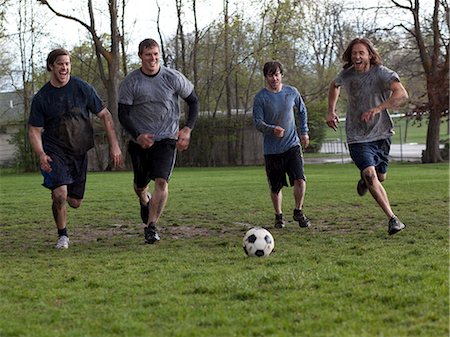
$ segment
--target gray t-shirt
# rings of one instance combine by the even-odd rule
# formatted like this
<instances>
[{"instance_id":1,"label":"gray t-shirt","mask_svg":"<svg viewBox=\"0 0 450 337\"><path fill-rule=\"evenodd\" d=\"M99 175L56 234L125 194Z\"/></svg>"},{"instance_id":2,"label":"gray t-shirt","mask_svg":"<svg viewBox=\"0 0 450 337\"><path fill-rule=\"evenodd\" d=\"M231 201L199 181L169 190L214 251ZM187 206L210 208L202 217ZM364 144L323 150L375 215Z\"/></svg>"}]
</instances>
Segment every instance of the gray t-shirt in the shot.
<instances>
[{"instance_id":1,"label":"gray t-shirt","mask_svg":"<svg viewBox=\"0 0 450 337\"><path fill-rule=\"evenodd\" d=\"M191 94L194 88L192 83L182 74L176 70L161 66L160 71L154 76L145 75L139 68L127 75L121 83L119 89L119 103L131 106L130 117L132 120L133 126L138 132L138 134L149 133L154 135L156 141L163 139L177 139L177 133L179 128L180 112L179 97L186 98Z\"/></svg>"},{"instance_id":2,"label":"gray t-shirt","mask_svg":"<svg viewBox=\"0 0 450 337\"><path fill-rule=\"evenodd\" d=\"M377 66L373 66L369 71L363 73L359 73L355 71L353 66L340 72L335 79L336 86L343 86L346 90L348 102L347 104L346 125L347 144L369 142L391 137L393 133L393 122L387 110L384 110L370 121L366 122L361 121L361 117L362 113L380 104L388 99L392 92L389 87L393 81L401 82L397 73L381 65Z\"/></svg>"}]
</instances>

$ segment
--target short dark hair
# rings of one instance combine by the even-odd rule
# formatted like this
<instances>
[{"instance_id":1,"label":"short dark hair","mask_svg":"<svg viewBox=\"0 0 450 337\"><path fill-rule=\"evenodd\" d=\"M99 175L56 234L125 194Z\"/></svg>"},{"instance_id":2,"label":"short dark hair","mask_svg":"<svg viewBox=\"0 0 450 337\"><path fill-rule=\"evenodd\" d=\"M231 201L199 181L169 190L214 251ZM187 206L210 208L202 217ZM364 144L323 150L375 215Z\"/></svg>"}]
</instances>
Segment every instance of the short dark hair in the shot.
<instances>
[{"instance_id":1,"label":"short dark hair","mask_svg":"<svg viewBox=\"0 0 450 337\"><path fill-rule=\"evenodd\" d=\"M263 71L263 72L265 78L267 75L272 75L276 73L279 70L282 75L283 75L283 67L281 63L277 61L269 61L264 64Z\"/></svg>"},{"instance_id":2,"label":"short dark hair","mask_svg":"<svg viewBox=\"0 0 450 337\"><path fill-rule=\"evenodd\" d=\"M63 48L59 48L53 50L49 53L46 61L46 65L47 71L51 71L51 70L50 66L53 65L59 56L66 55L70 57L70 53L65 49Z\"/></svg>"},{"instance_id":3,"label":"short dark hair","mask_svg":"<svg viewBox=\"0 0 450 337\"><path fill-rule=\"evenodd\" d=\"M157 47L159 50L159 45L157 41L153 39L149 38L147 39L145 39L139 43L138 54L139 55L141 55L147 47L148 48L153 48Z\"/></svg>"},{"instance_id":4,"label":"short dark hair","mask_svg":"<svg viewBox=\"0 0 450 337\"><path fill-rule=\"evenodd\" d=\"M367 48L369 53L372 57L370 61L371 65L381 65L382 61L381 57L371 41L367 38L354 38L349 44L342 57L344 64L343 68L345 69L349 68L352 64L351 56L352 52L352 48L353 48L355 44L364 44Z\"/></svg>"}]
</instances>

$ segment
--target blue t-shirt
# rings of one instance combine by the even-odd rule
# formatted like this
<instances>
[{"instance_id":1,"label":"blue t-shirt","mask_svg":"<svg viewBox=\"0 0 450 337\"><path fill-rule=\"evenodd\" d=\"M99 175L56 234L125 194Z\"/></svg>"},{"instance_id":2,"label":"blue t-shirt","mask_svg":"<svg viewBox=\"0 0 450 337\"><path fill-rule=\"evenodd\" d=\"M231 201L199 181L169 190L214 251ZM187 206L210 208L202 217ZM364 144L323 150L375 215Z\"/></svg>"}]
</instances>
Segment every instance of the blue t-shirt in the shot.
<instances>
[{"instance_id":1,"label":"blue t-shirt","mask_svg":"<svg viewBox=\"0 0 450 337\"><path fill-rule=\"evenodd\" d=\"M361 121L361 115L366 111L381 104L389 98L392 92L390 88L392 81L400 81L398 74L391 70L381 65L372 67L369 71L362 73L356 72L353 66L340 72L335 79L335 86L344 86L347 96L346 133L348 144L356 143L369 142L388 138L392 136L394 126L388 110L384 110L368 122Z\"/></svg>"},{"instance_id":2,"label":"blue t-shirt","mask_svg":"<svg viewBox=\"0 0 450 337\"><path fill-rule=\"evenodd\" d=\"M161 66L159 71L155 76L150 76L143 73L141 69L137 69L127 75L121 83L119 89L119 103L131 106L129 117L131 120L131 126L137 134L149 133L155 135L155 140L168 139L177 139L177 133L179 128L180 116L180 112L179 97L186 98L193 92L194 88L193 84L182 74L178 71L167 67Z\"/></svg>"},{"instance_id":3,"label":"blue t-shirt","mask_svg":"<svg viewBox=\"0 0 450 337\"><path fill-rule=\"evenodd\" d=\"M55 153L61 155L83 155L94 145L93 130L90 118L90 113L97 114L103 110L104 104L93 87L84 81L71 75L69 82L64 86L60 88L54 87L49 81L39 90L33 98L31 106L31 110L28 122L31 126L43 128L42 140L44 151L49 154Z\"/></svg>"},{"instance_id":4,"label":"blue t-shirt","mask_svg":"<svg viewBox=\"0 0 450 337\"><path fill-rule=\"evenodd\" d=\"M300 141L297 133L294 110L298 113L299 127L301 134L307 134L309 130L307 124L307 111L302 98L298 90L294 87L283 84L281 91L276 93L270 91L265 88L261 89L256 95L254 99L253 110L253 119L256 129L263 133L264 141L264 155L283 153L295 146L300 145ZM284 136L280 138L274 135L274 130L275 126L280 126L285 129Z\"/></svg>"}]
</instances>

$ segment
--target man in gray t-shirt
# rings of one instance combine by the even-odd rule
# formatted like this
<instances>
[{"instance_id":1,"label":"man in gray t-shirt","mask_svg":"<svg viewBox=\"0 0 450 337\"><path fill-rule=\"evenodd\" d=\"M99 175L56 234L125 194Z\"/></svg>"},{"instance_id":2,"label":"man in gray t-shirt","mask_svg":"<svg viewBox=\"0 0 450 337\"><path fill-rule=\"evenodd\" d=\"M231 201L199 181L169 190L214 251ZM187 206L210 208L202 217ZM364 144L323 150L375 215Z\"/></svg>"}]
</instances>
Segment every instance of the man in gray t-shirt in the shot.
<instances>
[{"instance_id":1,"label":"man in gray t-shirt","mask_svg":"<svg viewBox=\"0 0 450 337\"><path fill-rule=\"evenodd\" d=\"M357 191L360 196L364 195L368 190L387 216L389 220L388 225L388 232L391 236L406 227L392 211L385 189L381 183L385 180L388 166L388 159L393 129L393 122L387 109L396 108L407 100L408 95L397 74L382 65L381 58L371 42L367 38L357 39L351 41L343 55L344 68L331 83L329 89L327 125L336 131L339 120L335 110L341 87L345 88L348 99L346 121L346 131L350 154L352 159L361 172L361 178L358 182Z\"/></svg>"},{"instance_id":2,"label":"man in gray t-shirt","mask_svg":"<svg viewBox=\"0 0 450 337\"><path fill-rule=\"evenodd\" d=\"M177 71L160 65L160 49L158 43L152 39L145 39L139 45L139 50L138 54L141 60L141 67L132 72L124 78L119 89L119 120L121 124L131 137L128 148L133 166L134 176L134 189L140 201L140 213L143 223L147 225L144 231L146 243L152 244L160 240L156 226L168 199L168 183L175 163L176 149L183 151L187 149L189 145L191 133L198 115L198 100L193 85L184 75ZM180 128L180 111L179 100L180 96L187 103L189 108L186 122L184 127ZM155 188L152 196L148 191L148 185L151 180L155 180Z\"/></svg>"}]
</instances>

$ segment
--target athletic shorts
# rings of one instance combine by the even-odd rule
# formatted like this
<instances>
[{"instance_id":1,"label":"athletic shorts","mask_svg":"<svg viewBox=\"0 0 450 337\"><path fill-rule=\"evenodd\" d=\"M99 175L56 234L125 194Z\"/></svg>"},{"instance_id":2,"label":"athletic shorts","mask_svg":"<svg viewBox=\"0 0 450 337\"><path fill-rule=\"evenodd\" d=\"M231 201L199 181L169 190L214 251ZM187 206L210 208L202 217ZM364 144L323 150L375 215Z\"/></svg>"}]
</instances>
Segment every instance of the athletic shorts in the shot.
<instances>
[{"instance_id":1,"label":"athletic shorts","mask_svg":"<svg viewBox=\"0 0 450 337\"><path fill-rule=\"evenodd\" d=\"M296 146L281 154L277 154L265 155L265 167L269 185L272 193L277 193L281 190L283 186L288 186L286 177L286 173L289 176L290 186L294 186L294 181L299 179L306 180L304 173L304 164L300 146Z\"/></svg>"},{"instance_id":2,"label":"athletic shorts","mask_svg":"<svg viewBox=\"0 0 450 337\"><path fill-rule=\"evenodd\" d=\"M83 199L85 191L87 169L88 163L88 158L87 154L76 156L68 156L62 157L56 154L49 153L49 155L52 160L50 164L52 171L48 173L42 170L41 171L44 178L43 186L51 190L53 190L61 186L67 185L68 196L75 199Z\"/></svg>"},{"instance_id":3,"label":"athletic shorts","mask_svg":"<svg viewBox=\"0 0 450 337\"><path fill-rule=\"evenodd\" d=\"M391 138L384 139L365 143L357 143L349 144L349 149L350 155L356 166L362 171L368 167L373 166L375 167L376 171L383 174L387 172L389 161L389 155L391 143Z\"/></svg>"},{"instance_id":4,"label":"athletic shorts","mask_svg":"<svg viewBox=\"0 0 450 337\"><path fill-rule=\"evenodd\" d=\"M155 180L157 178L161 178L169 182L169 180L173 170L176 159L176 140L168 139L163 139L163 140L155 142L149 149L144 149L138 144L131 140L128 145L128 151L132 161L134 176L134 183L137 188L143 188L147 186L151 180Z\"/></svg>"}]
</instances>

